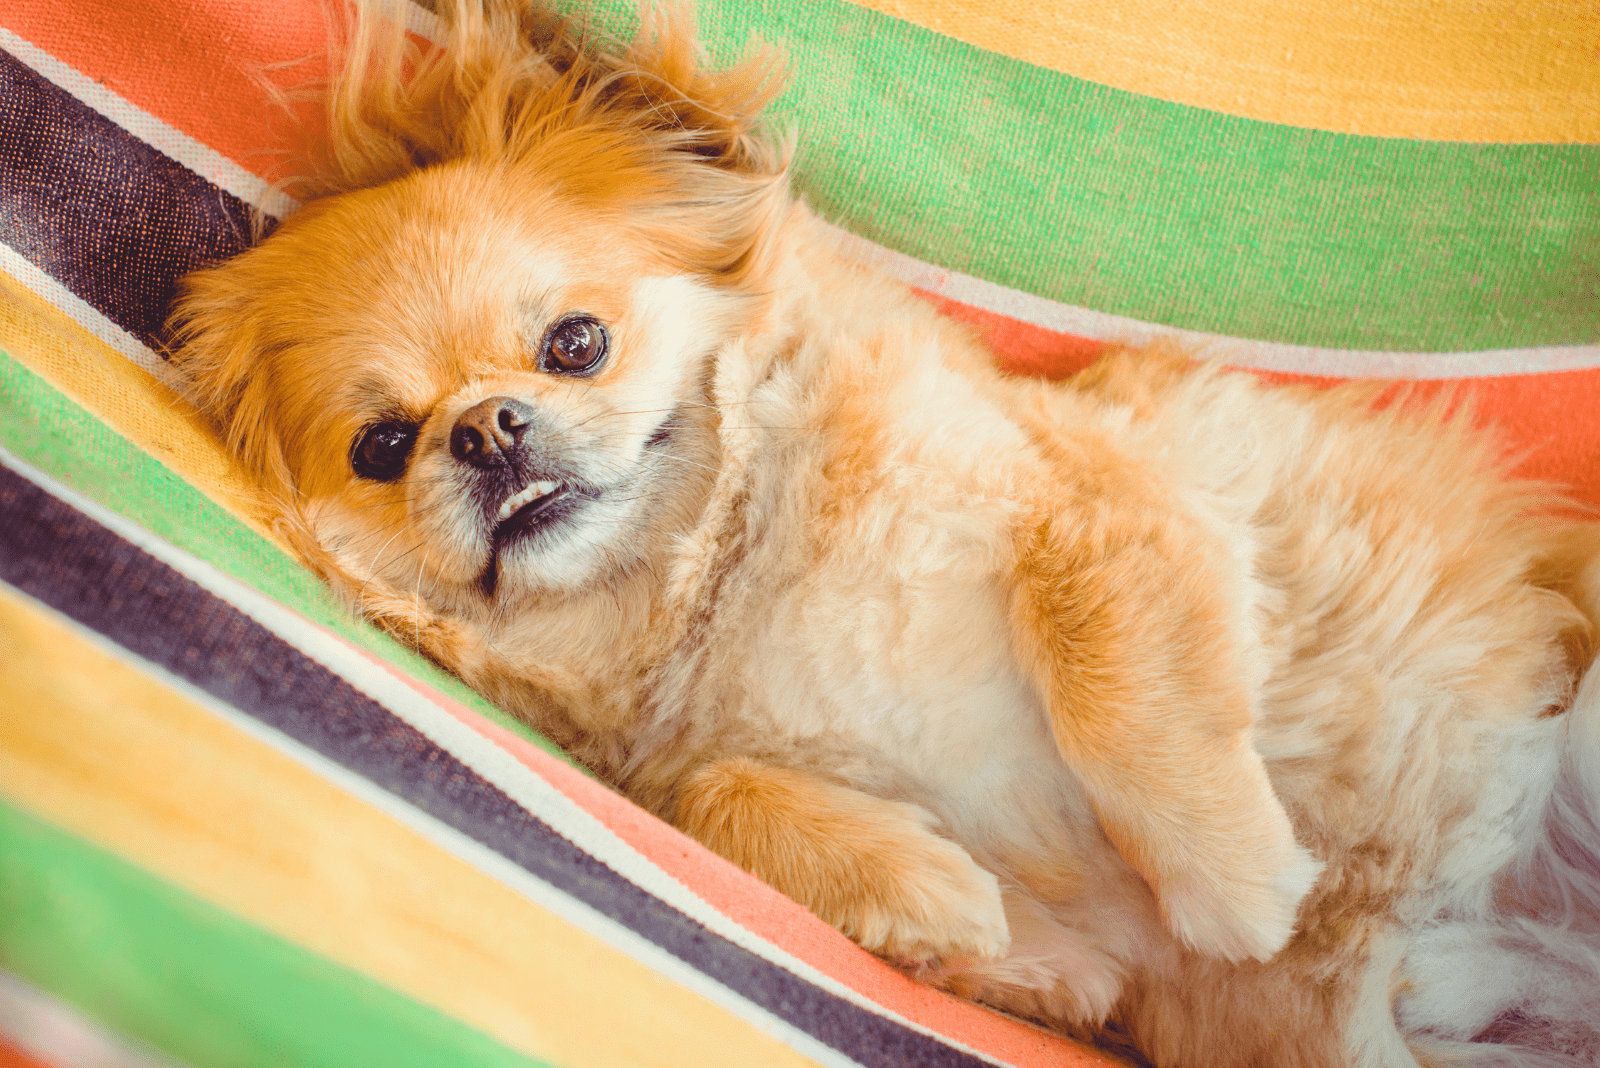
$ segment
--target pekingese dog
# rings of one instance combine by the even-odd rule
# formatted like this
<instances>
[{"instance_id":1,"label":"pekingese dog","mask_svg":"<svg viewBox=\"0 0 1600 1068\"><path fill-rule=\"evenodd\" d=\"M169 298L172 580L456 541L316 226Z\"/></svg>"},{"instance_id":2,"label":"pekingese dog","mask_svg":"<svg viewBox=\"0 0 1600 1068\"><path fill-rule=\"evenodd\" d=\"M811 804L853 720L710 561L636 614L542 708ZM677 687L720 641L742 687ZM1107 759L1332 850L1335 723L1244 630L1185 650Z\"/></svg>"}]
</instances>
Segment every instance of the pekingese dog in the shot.
<instances>
[{"instance_id":1,"label":"pekingese dog","mask_svg":"<svg viewBox=\"0 0 1600 1068\"><path fill-rule=\"evenodd\" d=\"M1512 480L1494 444L1442 406L1375 405L1372 390L1279 388L1165 351L1119 351L1064 384L1004 377L977 339L893 283L847 261L785 182L786 153L755 126L781 79L771 53L721 71L702 66L686 15L646 12L636 41L607 50L550 13L511 0L444 0L439 47L406 36L392 11L361 10L330 92L328 139L309 203L247 253L189 278L176 314L177 362L237 453L275 500L298 551L356 607L530 722L638 803L801 902L866 948L951 990L1081 1035L1114 1034L1159 1066L1600 1064L1600 680L1580 685L1600 620L1600 535L1542 486Z\"/></svg>"}]
</instances>

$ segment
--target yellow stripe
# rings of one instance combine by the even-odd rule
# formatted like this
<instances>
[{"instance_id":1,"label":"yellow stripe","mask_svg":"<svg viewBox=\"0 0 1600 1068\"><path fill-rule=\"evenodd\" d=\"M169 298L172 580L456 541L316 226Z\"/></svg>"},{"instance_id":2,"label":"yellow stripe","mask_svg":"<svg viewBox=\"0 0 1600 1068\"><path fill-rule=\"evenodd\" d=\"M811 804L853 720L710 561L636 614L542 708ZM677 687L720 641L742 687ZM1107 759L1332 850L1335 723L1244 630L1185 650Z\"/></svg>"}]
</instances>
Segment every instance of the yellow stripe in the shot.
<instances>
[{"instance_id":1,"label":"yellow stripe","mask_svg":"<svg viewBox=\"0 0 1600 1068\"><path fill-rule=\"evenodd\" d=\"M1233 115L1303 127L1376 136L1480 142L1600 142L1600 3L1591 0L1181 0L1157 5L1144 0L856 0L869 7L992 51L1116 88Z\"/></svg>"},{"instance_id":2,"label":"yellow stripe","mask_svg":"<svg viewBox=\"0 0 1600 1068\"><path fill-rule=\"evenodd\" d=\"M752 1026L540 908L373 808L86 640L73 628L6 590L0 592L0 690L0 796L268 930L471 1024L508 1046L556 1064L589 1068L799 1066L815 1063Z\"/></svg>"},{"instance_id":3,"label":"yellow stripe","mask_svg":"<svg viewBox=\"0 0 1600 1068\"><path fill-rule=\"evenodd\" d=\"M289 551L272 532L268 510L245 488L251 483L196 409L171 389L5 273L0 270L0 345L14 358L246 524Z\"/></svg>"}]
</instances>

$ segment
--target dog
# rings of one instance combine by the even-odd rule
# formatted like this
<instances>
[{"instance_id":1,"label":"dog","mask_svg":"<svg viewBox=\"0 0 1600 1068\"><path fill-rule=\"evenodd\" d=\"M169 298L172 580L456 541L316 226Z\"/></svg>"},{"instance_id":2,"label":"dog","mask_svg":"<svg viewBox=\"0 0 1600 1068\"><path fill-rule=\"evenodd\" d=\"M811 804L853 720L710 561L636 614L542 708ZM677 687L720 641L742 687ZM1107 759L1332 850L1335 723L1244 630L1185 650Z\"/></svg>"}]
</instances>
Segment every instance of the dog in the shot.
<instances>
[{"instance_id":1,"label":"dog","mask_svg":"<svg viewBox=\"0 0 1600 1068\"><path fill-rule=\"evenodd\" d=\"M1459 406L1380 401L1371 387L1278 387L1162 349L1116 351L1062 384L1004 376L974 334L844 256L786 182L787 150L758 126L782 79L770 50L725 70L704 66L686 13L646 10L632 45L611 45L521 0L443 0L439 47L406 35L397 12L368 4L342 42L307 204L244 254L187 278L174 316L174 364L278 514L283 536L354 607L543 732L636 802L797 900L867 949L945 989L1171 1066L1600 1064L1600 678L1585 678L1600 619L1600 532L1548 487L1515 480L1500 450Z\"/></svg>"}]
</instances>

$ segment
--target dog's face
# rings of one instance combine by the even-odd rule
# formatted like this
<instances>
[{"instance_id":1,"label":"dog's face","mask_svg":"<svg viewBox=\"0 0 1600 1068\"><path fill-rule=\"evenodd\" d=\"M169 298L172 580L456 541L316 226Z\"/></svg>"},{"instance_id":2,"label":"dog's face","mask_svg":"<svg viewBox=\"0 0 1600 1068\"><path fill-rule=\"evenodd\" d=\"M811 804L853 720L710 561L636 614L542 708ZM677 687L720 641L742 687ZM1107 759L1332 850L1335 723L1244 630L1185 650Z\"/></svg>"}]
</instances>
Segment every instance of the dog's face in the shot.
<instances>
[{"instance_id":1,"label":"dog's face","mask_svg":"<svg viewBox=\"0 0 1600 1068\"><path fill-rule=\"evenodd\" d=\"M282 513L290 541L337 586L362 598L372 586L452 616L504 618L531 599L602 588L692 521L697 499L714 475L716 413L705 405L710 359L758 311L771 245L787 204L783 155L751 130L778 87L774 54L760 51L726 71L702 69L688 19L646 17L634 44L622 52L587 49L582 29L524 5L466 2L445 5L446 48L421 44L380 12L357 5L356 24L335 54L324 147L309 170L313 199L254 249L187 279L175 315L176 358L195 399Z\"/></svg>"},{"instance_id":2,"label":"dog's face","mask_svg":"<svg viewBox=\"0 0 1600 1068\"><path fill-rule=\"evenodd\" d=\"M473 615L583 588L638 561L656 539L688 522L697 490L707 479L705 380L709 358L735 331L749 300L692 276L667 243L619 218L501 170L462 164L425 170L384 186L318 201L213 279L202 279L190 307L205 316L207 298L226 308L234 358L251 366L237 370L233 420L243 455L290 484L318 542L350 572L453 612Z\"/></svg>"}]
</instances>

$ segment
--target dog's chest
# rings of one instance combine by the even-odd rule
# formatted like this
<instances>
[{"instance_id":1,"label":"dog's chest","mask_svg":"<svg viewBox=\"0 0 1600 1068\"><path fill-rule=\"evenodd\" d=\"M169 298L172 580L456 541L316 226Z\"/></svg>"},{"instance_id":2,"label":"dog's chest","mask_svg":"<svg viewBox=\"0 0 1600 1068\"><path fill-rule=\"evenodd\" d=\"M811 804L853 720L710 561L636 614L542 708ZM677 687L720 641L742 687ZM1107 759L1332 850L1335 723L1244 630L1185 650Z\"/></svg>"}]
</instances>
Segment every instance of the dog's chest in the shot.
<instances>
[{"instance_id":1,"label":"dog's chest","mask_svg":"<svg viewBox=\"0 0 1600 1068\"><path fill-rule=\"evenodd\" d=\"M1038 811L1040 800L1075 793L1069 770L1058 755L1038 693L1016 662L1011 640L1007 509L1003 505L941 496L934 490L843 550L832 552L762 607L740 676L746 722L771 744L790 747L798 759L831 761L831 770L870 789L903 792L937 813L959 837L992 838L1023 809Z\"/></svg>"}]
</instances>

